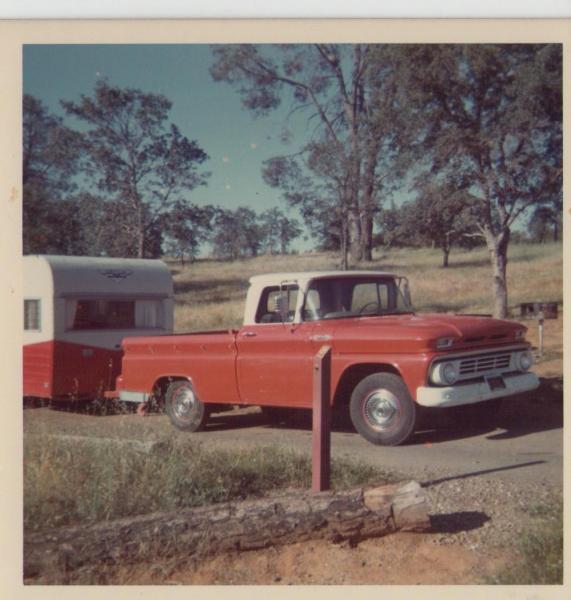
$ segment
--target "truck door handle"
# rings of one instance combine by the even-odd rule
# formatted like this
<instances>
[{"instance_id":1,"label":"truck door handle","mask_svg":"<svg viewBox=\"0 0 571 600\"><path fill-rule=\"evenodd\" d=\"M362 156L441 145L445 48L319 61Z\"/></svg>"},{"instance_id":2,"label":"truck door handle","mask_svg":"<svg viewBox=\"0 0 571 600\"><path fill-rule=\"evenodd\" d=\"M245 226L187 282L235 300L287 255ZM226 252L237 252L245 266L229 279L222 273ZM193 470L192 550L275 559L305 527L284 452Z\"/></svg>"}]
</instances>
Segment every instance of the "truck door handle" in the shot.
<instances>
[{"instance_id":1,"label":"truck door handle","mask_svg":"<svg viewBox=\"0 0 571 600\"><path fill-rule=\"evenodd\" d=\"M245 332L243 332L242 335L244 337L255 337L256 335L256 333L255 332L247 331Z\"/></svg>"},{"instance_id":2,"label":"truck door handle","mask_svg":"<svg viewBox=\"0 0 571 600\"><path fill-rule=\"evenodd\" d=\"M315 335L310 337L310 340L314 342L321 342L330 341L332 338L332 336L327 334L324 334L320 335Z\"/></svg>"}]
</instances>

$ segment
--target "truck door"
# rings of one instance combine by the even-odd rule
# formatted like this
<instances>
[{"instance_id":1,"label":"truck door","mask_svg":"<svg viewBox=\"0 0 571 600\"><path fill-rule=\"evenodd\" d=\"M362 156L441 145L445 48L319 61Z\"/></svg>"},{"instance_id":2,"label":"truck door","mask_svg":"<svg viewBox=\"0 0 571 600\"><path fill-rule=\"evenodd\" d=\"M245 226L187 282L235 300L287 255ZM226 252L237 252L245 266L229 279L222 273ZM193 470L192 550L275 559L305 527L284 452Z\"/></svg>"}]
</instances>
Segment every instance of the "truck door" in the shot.
<instances>
[{"instance_id":1,"label":"truck door","mask_svg":"<svg viewBox=\"0 0 571 600\"><path fill-rule=\"evenodd\" d=\"M236 340L238 352L237 363L237 376L241 402L248 404L299 407L311 408L312 396L312 362L313 358L310 338L313 327L312 323L292 323L297 301L297 285L287 286L289 298L288 311L280 313L274 310L276 297L280 292L280 286L271 286L263 290L256 316L256 324L245 326L239 331Z\"/></svg>"}]
</instances>

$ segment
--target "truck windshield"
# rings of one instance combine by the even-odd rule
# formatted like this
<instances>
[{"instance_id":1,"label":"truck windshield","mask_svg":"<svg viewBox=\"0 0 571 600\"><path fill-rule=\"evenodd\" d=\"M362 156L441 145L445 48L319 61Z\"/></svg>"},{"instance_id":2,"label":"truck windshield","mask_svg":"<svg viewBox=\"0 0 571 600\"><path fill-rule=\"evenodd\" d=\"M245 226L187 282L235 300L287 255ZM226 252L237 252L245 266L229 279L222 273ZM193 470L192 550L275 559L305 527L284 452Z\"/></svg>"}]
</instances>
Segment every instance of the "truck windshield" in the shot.
<instances>
[{"instance_id":1,"label":"truck windshield","mask_svg":"<svg viewBox=\"0 0 571 600\"><path fill-rule=\"evenodd\" d=\"M389 277L382 278L344 277L316 279L310 283L306 295L302 314L304 320L319 320L407 313L413 312L401 290L401 283L405 281Z\"/></svg>"}]
</instances>

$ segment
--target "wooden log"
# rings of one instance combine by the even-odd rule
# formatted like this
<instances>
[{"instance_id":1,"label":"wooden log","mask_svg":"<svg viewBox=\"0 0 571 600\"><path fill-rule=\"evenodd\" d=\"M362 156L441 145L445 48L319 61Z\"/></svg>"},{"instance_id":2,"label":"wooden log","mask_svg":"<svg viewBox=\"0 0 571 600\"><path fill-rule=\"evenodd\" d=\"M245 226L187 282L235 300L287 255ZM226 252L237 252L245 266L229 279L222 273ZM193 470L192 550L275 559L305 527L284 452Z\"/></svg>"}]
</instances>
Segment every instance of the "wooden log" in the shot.
<instances>
[{"instance_id":1,"label":"wooden log","mask_svg":"<svg viewBox=\"0 0 571 600\"><path fill-rule=\"evenodd\" d=\"M68 572L87 564L108 563L129 563L149 557L184 555L188 557L198 557L234 550L250 550L314 539L328 539L334 542L348 541L354 545L363 539L385 535L398 530L426 530L430 525L424 492L418 483L414 481L364 489L313 494L307 493L295 493L274 497L181 510L175 513L156 513L89 525L58 528L24 535L24 577L35 577L54 569Z\"/></svg>"}]
</instances>

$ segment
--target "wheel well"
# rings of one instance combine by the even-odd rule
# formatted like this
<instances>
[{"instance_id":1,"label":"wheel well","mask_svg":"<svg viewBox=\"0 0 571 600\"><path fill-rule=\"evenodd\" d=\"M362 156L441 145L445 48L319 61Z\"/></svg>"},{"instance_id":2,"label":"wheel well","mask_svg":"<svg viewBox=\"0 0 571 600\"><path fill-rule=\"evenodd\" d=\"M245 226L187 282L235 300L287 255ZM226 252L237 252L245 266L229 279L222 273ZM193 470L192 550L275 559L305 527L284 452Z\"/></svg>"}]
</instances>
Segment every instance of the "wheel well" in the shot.
<instances>
[{"instance_id":1,"label":"wheel well","mask_svg":"<svg viewBox=\"0 0 571 600\"><path fill-rule=\"evenodd\" d=\"M344 371L338 383L334 397L333 404L339 406L348 404L353 390L360 381L371 374L378 373L390 373L401 376L400 372L393 366L389 364L368 363L364 364L352 365Z\"/></svg>"},{"instance_id":2,"label":"wheel well","mask_svg":"<svg viewBox=\"0 0 571 600\"><path fill-rule=\"evenodd\" d=\"M174 381L179 381L188 380L188 378L181 376L165 376L160 378L154 383L153 388L153 394L157 399L164 400L168 386Z\"/></svg>"},{"instance_id":3,"label":"wheel well","mask_svg":"<svg viewBox=\"0 0 571 600\"><path fill-rule=\"evenodd\" d=\"M189 381L192 385L192 380L188 377L182 376L163 376L156 381L153 386L153 394L156 400L160 403L165 402L166 393L169 386L172 382L179 381ZM210 412L221 412L230 409L233 405L222 403L205 403L209 408Z\"/></svg>"}]
</instances>

